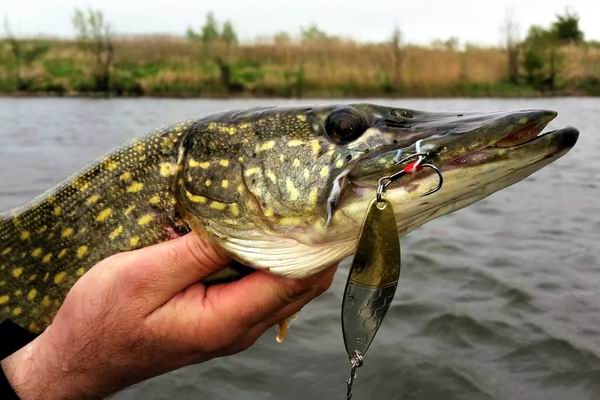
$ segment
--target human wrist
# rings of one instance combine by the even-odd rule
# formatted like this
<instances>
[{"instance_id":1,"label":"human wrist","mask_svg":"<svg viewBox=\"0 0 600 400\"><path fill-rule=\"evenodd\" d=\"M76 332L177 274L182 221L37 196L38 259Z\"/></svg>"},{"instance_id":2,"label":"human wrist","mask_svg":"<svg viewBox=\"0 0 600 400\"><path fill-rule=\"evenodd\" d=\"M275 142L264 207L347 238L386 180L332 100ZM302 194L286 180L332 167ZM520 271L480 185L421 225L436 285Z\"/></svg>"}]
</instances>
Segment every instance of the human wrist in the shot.
<instances>
[{"instance_id":1,"label":"human wrist","mask_svg":"<svg viewBox=\"0 0 600 400\"><path fill-rule=\"evenodd\" d=\"M21 400L90 398L99 397L84 393L84 387L77 385L74 376L69 376L68 371L61 367L59 360L60 350L51 346L43 332L33 341L1 361L1 366L7 378L14 390Z\"/></svg>"}]
</instances>

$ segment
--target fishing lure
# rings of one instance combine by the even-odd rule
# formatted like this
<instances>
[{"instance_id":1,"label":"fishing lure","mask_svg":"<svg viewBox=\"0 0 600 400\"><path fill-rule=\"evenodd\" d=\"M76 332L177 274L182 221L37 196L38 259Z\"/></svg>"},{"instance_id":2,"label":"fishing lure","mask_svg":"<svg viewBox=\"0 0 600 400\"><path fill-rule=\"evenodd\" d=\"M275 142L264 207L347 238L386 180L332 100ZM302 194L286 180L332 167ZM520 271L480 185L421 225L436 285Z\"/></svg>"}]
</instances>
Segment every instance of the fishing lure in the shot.
<instances>
[{"instance_id":1,"label":"fishing lure","mask_svg":"<svg viewBox=\"0 0 600 400\"><path fill-rule=\"evenodd\" d=\"M364 364L364 356L375 336L393 299L398 284L401 264L401 250L392 203L385 199L385 192L388 186L405 175L410 175L427 168L432 169L439 177L438 186L426 192L422 196L430 195L440 190L444 183L443 175L439 169L425 160L431 159L432 153L415 153L397 162L398 166L408 162L402 169L395 173L379 179L376 196L369 205L362 226L356 250L346 285L342 305L342 325L345 347L351 363L351 370L347 385L347 400L352 399L352 388L358 368Z\"/></svg>"}]
</instances>

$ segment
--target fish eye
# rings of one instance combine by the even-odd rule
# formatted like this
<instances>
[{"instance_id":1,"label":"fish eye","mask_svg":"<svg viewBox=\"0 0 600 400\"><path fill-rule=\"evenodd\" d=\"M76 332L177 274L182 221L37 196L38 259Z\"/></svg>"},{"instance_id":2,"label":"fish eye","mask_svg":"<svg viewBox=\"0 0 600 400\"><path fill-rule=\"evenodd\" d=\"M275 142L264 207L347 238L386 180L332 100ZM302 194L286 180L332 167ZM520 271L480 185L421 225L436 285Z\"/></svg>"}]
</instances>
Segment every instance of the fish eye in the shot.
<instances>
[{"instance_id":1,"label":"fish eye","mask_svg":"<svg viewBox=\"0 0 600 400\"><path fill-rule=\"evenodd\" d=\"M367 123L364 117L360 113L353 109L349 108L342 108L334 111L328 116L325 122L325 129L330 138L339 144L347 143L359 137L367 128Z\"/></svg>"}]
</instances>

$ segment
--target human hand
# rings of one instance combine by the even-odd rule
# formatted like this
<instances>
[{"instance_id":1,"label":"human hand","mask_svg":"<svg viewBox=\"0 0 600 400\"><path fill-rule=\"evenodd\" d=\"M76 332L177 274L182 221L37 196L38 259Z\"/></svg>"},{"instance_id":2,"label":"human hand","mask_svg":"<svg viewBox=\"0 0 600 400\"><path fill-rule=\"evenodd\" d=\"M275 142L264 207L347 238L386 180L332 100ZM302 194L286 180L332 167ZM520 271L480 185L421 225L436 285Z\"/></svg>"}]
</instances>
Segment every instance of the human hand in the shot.
<instances>
[{"instance_id":1,"label":"human hand","mask_svg":"<svg viewBox=\"0 0 600 400\"><path fill-rule=\"evenodd\" d=\"M100 398L132 384L183 366L239 352L250 346L270 327L295 313L330 286L335 267L307 279L292 280L256 271L235 282L205 286L200 281L228 265L230 260L197 235L189 234L175 240L142 249L115 255L104 260L93 267L73 286L51 325L31 343L2 361L2 366L13 387L22 399L68 399Z\"/></svg>"}]
</instances>

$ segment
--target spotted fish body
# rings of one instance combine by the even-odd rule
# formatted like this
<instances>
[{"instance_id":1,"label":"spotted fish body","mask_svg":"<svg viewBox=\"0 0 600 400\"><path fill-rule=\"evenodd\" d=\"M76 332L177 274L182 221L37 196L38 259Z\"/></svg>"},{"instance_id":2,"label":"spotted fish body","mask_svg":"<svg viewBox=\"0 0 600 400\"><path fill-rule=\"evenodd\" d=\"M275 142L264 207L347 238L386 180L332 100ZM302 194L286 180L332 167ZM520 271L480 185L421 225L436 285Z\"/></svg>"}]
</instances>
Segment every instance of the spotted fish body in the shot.
<instances>
[{"instance_id":1,"label":"spotted fish body","mask_svg":"<svg viewBox=\"0 0 600 400\"><path fill-rule=\"evenodd\" d=\"M8 318L33 332L38 332L49 324L71 286L94 264L112 254L167 240L188 230L179 217L175 207L176 201L170 189L170 178L174 173L177 143L188 125L182 124L152 134L112 153L88 169L22 207L5 214L0 225L0 320Z\"/></svg>"},{"instance_id":2,"label":"spotted fish body","mask_svg":"<svg viewBox=\"0 0 600 400\"><path fill-rule=\"evenodd\" d=\"M168 240L188 232L191 224L204 231L204 225L216 224L222 229L231 228L253 230L257 225L265 225L263 218L285 227L296 221L303 212L316 208L317 186L302 194L296 177L282 177L281 172L287 165L300 171L300 178L308 185L328 176L314 161L324 150L315 139L301 135L300 125L307 123L306 115L301 113L273 114L269 108L245 112L230 112L195 121L186 121L139 138L109 154L89 168L22 207L4 214L0 223L0 320L10 319L33 332L38 332L49 324L71 286L94 264L110 255ZM281 195L291 203L284 204L273 201ZM298 149L309 148L308 158ZM276 140L285 147L275 149Z\"/></svg>"},{"instance_id":3,"label":"spotted fish body","mask_svg":"<svg viewBox=\"0 0 600 400\"><path fill-rule=\"evenodd\" d=\"M33 201L0 217L0 321L10 319L32 332L41 332L51 321L69 289L93 265L110 255L162 242L189 232L206 235L241 263L282 275L303 278L353 253L366 207L374 196L378 177L394 171L397 154L414 152L416 147L436 151L432 162L447 166L444 188L424 201L419 195L434 179L422 172L388 190L386 196L393 203L400 235L425 222L467 205L517 181L564 154L574 143L572 132L556 132L527 145L519 145L537 134L556 113L537 111L494 114L451 115L419 112L366 104L292 108L265 108L221 113L167 127L126 144ZM489 147L503 141L502 148ZM516 145L512 152L506 147Z\"/></svg>"}]
</instances>

